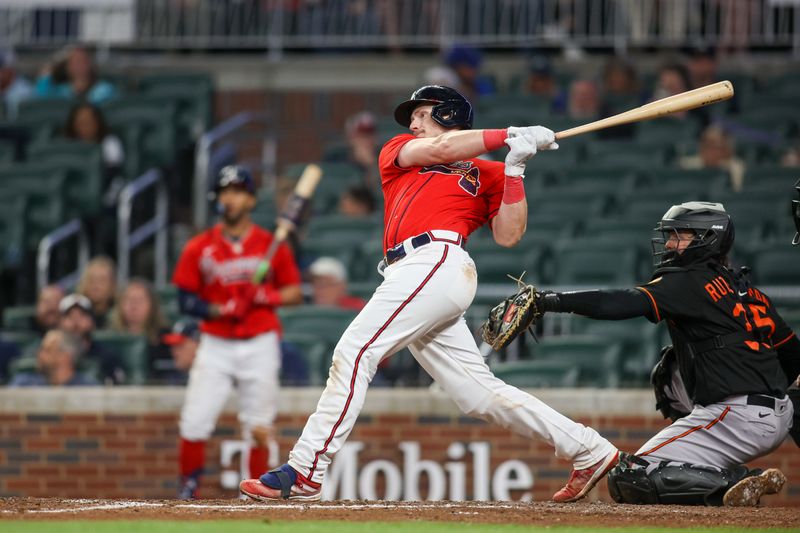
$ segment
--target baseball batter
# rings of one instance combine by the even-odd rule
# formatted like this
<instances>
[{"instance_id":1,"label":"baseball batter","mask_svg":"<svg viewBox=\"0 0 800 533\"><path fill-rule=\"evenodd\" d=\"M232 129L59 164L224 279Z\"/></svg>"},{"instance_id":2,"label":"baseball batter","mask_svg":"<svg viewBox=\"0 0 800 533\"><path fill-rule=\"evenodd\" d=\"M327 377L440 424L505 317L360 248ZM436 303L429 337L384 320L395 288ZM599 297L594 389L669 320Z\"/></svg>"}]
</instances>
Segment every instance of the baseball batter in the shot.
<instances>
[{"instance_id":1,"label":"baseball batter","mask_svg":"<svg viewBox=\"0 0 800 533\"><path fill-rule=\"evenodd\" d=\"M655 435L634 454L621 454L619 463L609 474L609 490L615 501L627 503L754 506L762 495L779 492L786 479L779 470L749 471L741 465L773 451L784 441L792 425L793 405L786 393L788 385L800 375L800 341L779 315L768 296L748 282L745 269L735 271L729 268L728 255L735 239L733 222L720 203L690 202L670 207L656 227L658 235L652 242L656 269L649 283L632 289L582 291L561 293L535 292L539 316L545 312L571 312L592 318L614 320L644 316L653 322L665 321L674 346L663 349L663 356L652 376L660 411L675 422Z\"/></svg>"},{"instance_id":2,"label":"baseball batter","mask_svg":"<svg viewBox=\"0 0 800 533\"><path fill-rule=\"evenodd\" d=\"M196 358L191 369L185 399L180 418L180 498L195 498L205 461L205 445L235 383L239 393L239 416L244 438L250 442L249 467L251 475L259 475L267 469L268 447L278 403L280 359L279 337L280 325L275 310L276 306L301 303L300 275L291 250L282 243L272 261L272 274L260 286L252 285L251 278L273 240L272 233L251 223L250 214L256 201L253 179L243 167L229 166L222 169L215 189L223 221L189 241L180 257L172 280L179 290L179 304L182 313L202 318L200 342Z\"/></svg>"},{"instance_id":3,"label":"baseball batter","mask_svg":"<svg viewBox=\"0 0 800 533\"><path fill-rule=\"evenodd\" d=\"M381 361L407 346L424 369L442 386L465 413L496 423L530 438L542 439L554 447L557 456L572 462L575 469L566 486L555 495L556 501L572 501L583 497L617 461L617 449L595 431L565 417L536 398L497 379L486 364L462 315L474 298L478 279L475 265L463 247L468 236L488 221L497 244L508 247L518 244L526 228L527 207L522 180L526 161L539 150L556 149L554 132L540 126L498 130L471 130L473 116L471 104L457 91L444 86L424 86L396 108L395 119L412 133L396 136L385 144L378 158L385 201L384 258L379 267L385 279L337 344L326 388L285 465L258 478L241 482L240 491L255 499L319 499L322 482L333 455L340 449L351 431L364 402L367 388ZM504 164L474 158L507 145L510 149Z\"/></svg>"}]
</instances>

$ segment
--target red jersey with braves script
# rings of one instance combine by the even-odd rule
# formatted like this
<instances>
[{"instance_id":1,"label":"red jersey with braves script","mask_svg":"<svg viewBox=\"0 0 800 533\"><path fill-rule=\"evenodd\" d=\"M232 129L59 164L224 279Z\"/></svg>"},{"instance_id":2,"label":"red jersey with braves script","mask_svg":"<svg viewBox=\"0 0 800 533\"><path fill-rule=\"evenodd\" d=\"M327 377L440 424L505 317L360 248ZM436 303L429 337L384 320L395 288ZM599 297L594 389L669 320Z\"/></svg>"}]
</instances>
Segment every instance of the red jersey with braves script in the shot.
<instances>
[{"instance_id":1,"label":"red jersey with braves script","mask_svg":"<svg viewBox=\"0 0 800 533\"><path fill-rule=\"evenodd\" d=\"M385 201L383 252L408 238L430 230L438 229L454 231L466 237L496 215L499 209L504 190L504 164L499 162L471 159L455 162L405 168L397 166L397 158L401 148L416 137L410 134L402 134L391 139L383 147L379 156L379 164Z\"/></svg>"},{"instance_id":2,"label":"red jersey with braves script","mask_svg":"<svg viewBox=\"0 0 800 533\"><path fill-rule=\"evenodd\" d=\"M273 240L273 235L268 231L254 225L240 241L232 241L223 236L221 223L188 241L173 274L173 283L180 289L197 294L201 298L211 304L222 304L239 295L248 285L257 267ZM202 320L201 331L221 337L240 339L248 338L271 331L280 331L280 323L272 307L254 305L240 322L225 318ZM301 276L291 250L282 242L272 260L270 274L265 283L277 289L285 286L301 284Z\"/></svg>"}]
</instances>

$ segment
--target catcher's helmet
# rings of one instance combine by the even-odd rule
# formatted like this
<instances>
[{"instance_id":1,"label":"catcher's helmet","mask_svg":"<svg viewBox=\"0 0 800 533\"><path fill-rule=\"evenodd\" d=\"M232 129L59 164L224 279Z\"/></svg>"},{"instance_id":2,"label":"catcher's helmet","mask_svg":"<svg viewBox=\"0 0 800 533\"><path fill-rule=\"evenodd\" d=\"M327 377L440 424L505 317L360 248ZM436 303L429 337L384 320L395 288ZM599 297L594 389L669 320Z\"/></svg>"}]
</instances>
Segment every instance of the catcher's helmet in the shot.
<instances>
[{"instance_id":1,"label":"catcher's helmet","mask_svg":"<svg viewBox=\"0 0 800 533\"><path fill-rule=\"evenodd\" d=\"M657 268L671 266L684 266L710 259L721 260L727 256L733 244L735 235L734 227L731 217L725 210L722 204L694 201L672 206L653 229L659 234L651 240L654 264ZM694 231L694 237L691 243L681 252L666 249L666 244L671 236L682 230Z\"/></svg>"},{"instance_id":2,"label":"catcher's helmet","mask_svg":"<svg viewBox=\"0 0 800 533\"><path fill-rule=\"evenodd\" d=\"M430 117L444 128L452 128L459 127L463 129L471 129L473 121L473 111L470 102L456 90L449 87L436 85L429 85L420 88L413 92L410 99L398 105L393 116L399 124L405 127L409 127L411 122L411 116L415 108L421 105L434 105Z\"/></svg>"},{"instance_id":3,"label":"catcher's helmet","mask_svg":"<svg viewBox=\"0 0 800 533\"><path fill-rule=\"evenodd\" d=\"M792 245L796 245L800 244L800 180L798 180L795 185L796 192L798 193L798 199L793 199L791 204L792 210L792 214L794 221L795 226L797 231L792 241Z\"/></svg>"},{"instance_id":4,"label":"catcher's helmet","mask_svg":"<svg viewBox=\"0 0 800 533\"><path fill-rule=\"evenodd\" d=\"M256 194L254 181L249 171L243 167L235 165L229 165L222 168L219 173L217 181L214 188L214 197L218 196L221 190L228 187L237 187L246 191L254 195Z\"/></svg>"}]
</instances>

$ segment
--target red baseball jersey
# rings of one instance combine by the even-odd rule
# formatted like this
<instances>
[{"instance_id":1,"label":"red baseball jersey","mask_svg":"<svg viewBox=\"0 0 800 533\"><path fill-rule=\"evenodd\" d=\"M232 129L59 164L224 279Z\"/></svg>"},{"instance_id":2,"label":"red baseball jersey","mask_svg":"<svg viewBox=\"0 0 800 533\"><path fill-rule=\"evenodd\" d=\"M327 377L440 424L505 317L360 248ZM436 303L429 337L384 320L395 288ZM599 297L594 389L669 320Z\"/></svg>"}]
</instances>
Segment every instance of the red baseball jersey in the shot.
<instances>
[{"instance_id":1,"label":"red baseball jersey","mask_svg":"<svg viewBox=\"0 0 800 533\"><path fill-rule=\"evenodd\" d=\"M406 168L399 167L396 160L403 145L416 138L410 134L402 134L391 139L383 147L379 156L379 164L385 201L383 252L408 238L430 230L437 229L455 231L465 238L495 216L499 209L504 189L504 163L476 159L472 159L423 167L417 166Z\"/></svg>"},{"instance_id":2,"label":"red baseball jersey","mask_svg":"<svg viewBox=\"0 0 800 533\"><path fill-rule=\"evenodd\" d=\"M211 304L223 304L240 293L249 283L257 267L273 240L273 236L269 231L253 225L244 238L239 241L230 241L223 236L221 224L217 224L189 241L183 251L173 275L173 283L180 289L194 293ZM249 338L270 331L280 331L280 323L274 310L267 306L253 306L242 321L223 318L204 320L201 324L202 331L216 336L239 339ZM277 289L285 286L301 284L301 277L292 252L286 244L282 242L272 260L271 273L265 283Z\"/></svg>"}]
</instances>

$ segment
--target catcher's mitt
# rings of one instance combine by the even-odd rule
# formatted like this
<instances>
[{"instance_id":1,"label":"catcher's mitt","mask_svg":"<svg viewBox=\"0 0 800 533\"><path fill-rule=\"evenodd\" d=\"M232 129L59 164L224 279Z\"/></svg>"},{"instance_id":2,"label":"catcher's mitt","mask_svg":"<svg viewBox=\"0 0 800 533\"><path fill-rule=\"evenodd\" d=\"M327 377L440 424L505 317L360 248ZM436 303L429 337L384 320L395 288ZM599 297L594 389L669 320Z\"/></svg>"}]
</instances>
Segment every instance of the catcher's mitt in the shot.
<instances>
[{"instance_id":1,"label":"catcher's mitt","mask_svg":"<svg viewBox=\"0 0 800 533\"><path fill-rule=\"evenodd\" d=\"M491 310L487 319L481 327L481 333L483 340L495 350L499 350L505 347L519 335L535 324L536 320L543 314L539 304L541 296L533 285L523 285L519 291L496 306Z\"/></svg>"}]
</instances>

